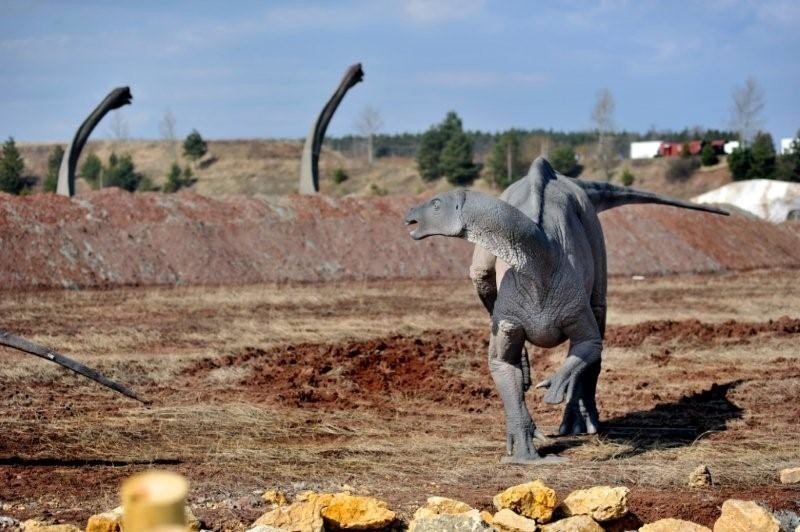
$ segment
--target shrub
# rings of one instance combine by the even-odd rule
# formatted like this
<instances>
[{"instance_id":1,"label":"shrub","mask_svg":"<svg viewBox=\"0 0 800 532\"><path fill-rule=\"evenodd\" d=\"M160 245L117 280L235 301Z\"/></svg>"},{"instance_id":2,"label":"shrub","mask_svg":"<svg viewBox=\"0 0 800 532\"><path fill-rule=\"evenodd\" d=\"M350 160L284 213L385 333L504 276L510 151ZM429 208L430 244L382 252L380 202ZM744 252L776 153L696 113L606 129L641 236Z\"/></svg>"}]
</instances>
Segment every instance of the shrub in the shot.
<instances>
[{"instance_id":1,"label":"shrub","mask_svg":"<svg viewBox=\"0 0 800 532\"><path fill-rule=\"evenodd\" d=\"M451 136L441 153L440 161L442 172L449 183L458 186L470 185L477 177L480 169L477 165L473 163L473 152L472 143L463 131L459 131Z\"/></svg>"},{"instance_id":2,"label":"shrub","mask_svg":"<svg viewBox=\"0 0 800 532\"><path fill-rule=\"evenodd\" d=\"M717 164L719 160L717 155L711 144L706 144L702 149L700 154L701 162L703 166L711 166Z\"/></svg>"},{"instance_id":3,"label":"shrub","mask_svg":"<svg viewBox=\"0 0 800 532\"><path fill-rule=\"evenodd\" d=\"M343 168L339 167L334 170L333 176L333 180L335 184L341 184L349 179L348 175Z\"/></svg>"},{"instance_id":4,"label":"shrub","mask_svg":"<svg viewBox=\"0 0 800 532\"><path fill-rule=\"evenodd\" d=\"M0 158L0 191L6 192L12 194L19 194L25 187L25 182L23 178L24 162L15 144L13 137L9 137L2 147L2 155Z\"/></svg>"},{"instance_id":5,"label":"shrub","mask_svg":"<svg viewBox=\"0 0 800 532\"><path fill-rule=\"evenodd\" d=\"M46 177L43 184L43 188L45 192L56 192L57 188L59 171L64 152L62 145L55 145L52 150L48 160L48 169Z\"/></svg>"},{"instance_id":6,"label":"shrub","mask_svg":"<svg viewBox=\"0 0 800 532\"><path fill-rule=\"evenodd\" d=\"M627 166L625 166L621 174L620 178L621 182L625 187L629 187L633 184L635 180L635 176Z\"/></svg>"},{"instance_id":7,"label":"shrub","mask_svg":"<svg viewBox=\"0 0 800 532\"><path fill-rule=\"evenodd\" d=\"M207 153L207 144L198 131L193 129L191 133L186 138L183 145L184 155L191 160L195 161L199 159Z\"/></svg>"},{"instance_id":8,"label":"shrub","mask_svg":"<svg viewBox=\"0 0 800 532\"><path fill-rule=\"evenodd\" d=\"M578 163L574 149L569 145L558 147L553 153L551 159L551 164L556 171L562 174L572 177L577 177L581 171L581 167Z\"/></svg>"},{"instance_id":9,"label":"shrub","mask_svg":"<svg viewBox=\"0 0 800 532\"><path fill-rule=\"evenodd\" d=\"M130 155L126 154L118 157L113 151L109 158L108 166L103 170L103 183L105 187L118 187L132 192L136 190L143 176L135 171L135 167Z\"/></svg>"},{"instance_id":10,"label":"shrub","mask_svg":"<svg viewBox=\"0 0 800 532\"><path fill-rule=\"evenodd\" d=\"M681 157L679 158L670 158L667 164L666 179L671 182L687 181L700 166L700 161L695 157L685 158Z\"/></svg>"},{"instance_id":11,"label":"shrub","mask_svg":"<svg viewBox=\"0 0 800 532\"><path fill-rule=\"evenodd\" d=\"M91 153L86 158L80 168L80 175L96 189L103 170L103 166L99 157L95 154Z\"/></svg>"}]
</instances>

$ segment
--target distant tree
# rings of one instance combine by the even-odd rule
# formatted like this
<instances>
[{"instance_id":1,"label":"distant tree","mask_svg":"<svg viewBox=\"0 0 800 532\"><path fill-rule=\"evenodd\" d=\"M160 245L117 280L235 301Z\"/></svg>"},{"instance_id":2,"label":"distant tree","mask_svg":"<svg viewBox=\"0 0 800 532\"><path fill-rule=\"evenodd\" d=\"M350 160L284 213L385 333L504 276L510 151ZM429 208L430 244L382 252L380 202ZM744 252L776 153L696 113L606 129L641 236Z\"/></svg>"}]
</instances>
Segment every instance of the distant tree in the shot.
<instances>
[{"instance_id":1,"label":"distant tree","mask_svg":"<svg viewBox=\"0 0 800 532\"><path fill-rule=\"evenodd\" d=\"M184 155L191 160L195 161L199 159L207 153L207 143L196 129L193 129L189 135L186 138L183 145Z\"/></svg>"},{"instance_id":2,"label":"distant tree","mask_svg":"<svg viewBox=\"0 0 800 532\"><path fill-rule=\"evenodd\" d=\"M752 157L751 166L748 175L748 179L772 179L775 177L776 163L776 153L772 137L769 133L759 132L755 137L750 149Z\"/></svg>"},{"instance_id":3,"label":"distant tree","mask_svg":"<svg viewBox=\"0 0 800 532\"><path fill-rule=\"evenodd\" d=\"M441 162L442 172L449 183L458 186L463 186L471 184L477 177L480 169L473 161L473 146L471 141L463 131L459 131L454 133L448 140L441 153Z\"/></svg>"},{"instance_id":4,"label":"distant tree","mask_svg":"<svg viewBox=\"0 0 800 532\"><path fill-rule=\"evenodd\" d=\"M123 141L129 139L129 131L128 124L124 117L119 110L113 112L108 125L114 139L118 141Z\"/></svg>"},{"instance_id":5,"label":"distant tree","mask_svg":"<svg viewBox=\"0 0 800 532\"><path fill-rule=\"evenodd\" d=\"M791 145L789 152L779 155L777 160L776 175L776 179L787 181L800 182L800 131L798 131L797 136Z\"/></svg>"},{"instance_id":6,"label":"distant tree","mask_svg":"<svg viewBox=\"0 0 800 532\"><path fill-rule=\"evenodd\" d=\"M162 138L167 144L172 152L174 157L178 158L177 147L176 120L169 108L165 112L159 125L159 130Z\"/></svg>"},{"instance_id":7,"label":"distant tree","mask_svg":"<svg viewBox=\"0 0 800 532\"><path fill-rule=\"evenodd\" d=\"M616 163L612 136L614 128L614 120L615 104L613 96L608 88L604 88L597 93L595 104L592 110L591 117L592 122L596 128L598 140L597 158L601 168L605 174L606 180L610 181Z\"/></svg>"},{"instance_id":8,"label":"distant tree","mask_svg":"<svg viewBox=\"0 0 800 532\"><path fill-rule=\"evenodd\" d=\"M747 147L754 136L763 123L761 114L765 106L763 91L754 77L748 77L743 85L735 87L732 94L731 117L731 125L738 133L742 147Z\"/></svg>"},{"instance_id":9,"label":"distant tree","mask_svg":"<svg viewBox=\"0 0 800 532\"><path fill-rule=\"evenodd\" d=\"M348 180L349 176L343 168L339 167L334 170L333 176L333 180L335 184L340 184Z\"/></svg>"},{"instance_id":10,"label":"distant tree","mask_svg":"<svg viewBox=\"0 0 800 532\"><path fill-rule=\"evenodd\" d=\"M177 163L173 163L162 190L166 193L171 193L175 192L184 186L181 169Z\"/></svg>"},{"instance_id":11,"label":"distant tree","mask_svg":"<svg viewBox=\"0 0 800 532\"><path fill-rule=\"evenodd\" d=\"M13 137L9 137L2 147L2 156L0 159L0 191L12 194L19 194L25 188L25 182L23 178L24 166L24 162L15 144Z\"/></svg>"},{"instance_id":12,"label":"distant tree","mask_svg":"<svg viewBox=\"0 0 800 532\"><path fill-rule=\"evenodd\" d=\"M48 168L46 177L43 184L43 188L45 192L56 192L58 180L58 176L61 163L64 154L64 150L62 146L57 144L53 146L51 153L48 159Z\"/></svg>"},{"instance_id":13,"label":"distant tree","mask_svg":"<svg viewBox=\"0 0 800 532\"><path fill-rule=\"evenodd\" d=\"M701 162L703 166L710 166L714 165L718 163L719 159L716 152L710 143L706 143L703 147L700 154Z\"/></svg>"},{"instance_id":14,"label":"distant tree","mask_svg":"<svg viewBox=\"0 0 800 532\"><path fill-rule=\"evenodd\" d=\"M447 113L443 122L428 129L422 136L417 156L417 164L421 177L426 181L433 181L446 174L442 162L442 154L452 138L464 135L461 119L452 111ZM452 157L456 157L456 151L463 150L465 141L469 146L470 158L472 154L472 145L468 137L464 137L455 142L450 151L450 171L456 171Z\"/></svg>"},{"instance_id":15,"label":"distant tree","mask_svg":"<svg viewBox=\"0 0 800 532\"><path fill-rule=\"evenodd\" d=\"M491 180L500 188L505 188L515 180L524 175L526 168L526 163L522 156L520 144L520 135L517 130L511 129L501 134L493 146L492 151L487 163Z\"/></svg>"},{"instance_id":16,"label":"distant tree","mask_svg":"<svg viewBox=\"0 0 800 532\"><path fill-rule=\"evenodd\" d=\"M578 162L574 149L568 145L558 147L555 151L553 151L550 161L555 170L565 175L572 177L576 177L580 174L581 168Z\"/></svg>"},{"instance_id":17,"label":"distant tree","mask_svg":"<svg viewBox=\"0 0 800 532\"><path fill-rule=\"evenodd\" d=\"M635 182L635 177L627 165L623 169L620 178L622 185L626 187L630 187Z\"/></svg>"},{"instance_id":18,"label":"distant tree","mask_svg":"<svg viewBox=\"0 0 800 532\"><path fill-rule=\"evenodd\" d=\"M727 157L727 163L733 179L734 181L747 180L752 162L752 156L749 148L740 148L742 147L734 149Z\"/></svg>"},{"instance_id":19,"label":"distant tree","mask_svg":"<svg viewBox=\"0 0 800 532\"><path fill-rule=\"evenodd\" d=\"M371 106L367 106L360 113L355 125L358 133L366 139L366 146L368 165L372 165L374 160L375 152L373 144L373 140L383 127L384 123L380 113L377 109Z\"/></svg>"},{"instance_id":20,"label":"distant tree","mask_svg":"<svg viewBox=\"0 0 800 532\"><path fill-rule=\"evenodd\" d=\"M127 154L120 156L113 152L109 158L108 164L103 173L103 183L105 187L118 187L132 192L137 189L143 176L135 171L135 167L133 162L131 156Z\"/></svg>"},{"instance_id":21,"label":"distant tree","mask_svg":"<svg viewBox=\"0 0 800 532\"><path fill-rule=\"evenodd\" d=\"M689 158L692 157L690 142L684 142L681 148L681 157L685 158Z\"/></svg>"},{"instance_id":22,"label":"distant tree","mask_svg":"<svg viewBox=\"0 0 800 532\"><path fill-rule=\"evenodd\" d=\"M685 181L691 178L696 170L700 167L700 161L695 157L684 158L680 157L674 157L669 159L665 177L670 182L680 182Z\"/></svg>"},{"instance_id":23,"label":"distant tree","mask_svg":"<svg viewBox=\"0 0 800 532\"><path fill-rule=\"evenodd\" d=\"M90 153L86 158L80 168L80 175L94 188L101 186L100 179L102 175L103 167L101 160L96 154Z\"/></svg>"}]
</instances>

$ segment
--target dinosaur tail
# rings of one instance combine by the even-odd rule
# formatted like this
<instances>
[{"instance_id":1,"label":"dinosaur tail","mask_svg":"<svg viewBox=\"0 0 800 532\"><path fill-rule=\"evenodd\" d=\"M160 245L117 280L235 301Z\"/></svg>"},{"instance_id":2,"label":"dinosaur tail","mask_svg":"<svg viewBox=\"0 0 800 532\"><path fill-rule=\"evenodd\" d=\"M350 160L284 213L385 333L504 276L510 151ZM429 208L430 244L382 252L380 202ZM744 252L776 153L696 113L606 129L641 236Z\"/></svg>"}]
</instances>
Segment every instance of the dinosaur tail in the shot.
<instances>
[{"instance_id":1,"label":"dinosaur tail","mask_svg":"<svg viewBox=\"0 0 800 532\"><path fill-rule=\"evenodd\" d=\"M576 180L587 194L597 212L600 212L620 206L632 204L659 204L723 215L729 215L728 211L707 206L679 200L651 193L618 186L609 183L591 182Z\"/></svg>"},{"instance_id":2,"label":"dinosaur tail","mask_svg":"<svg viewBox=\"0 0 800 532\"><path fill-rule=\"evenodd\" d=\"M132 391L126 387L106 377L99 372L78 362L47 348L29 341L25 339L2 330L0 330L0 345L11 347L16 349L45 359L60 365L70 370L124 395L143 403L148 403Z\"/></svg>"}]
</instances>

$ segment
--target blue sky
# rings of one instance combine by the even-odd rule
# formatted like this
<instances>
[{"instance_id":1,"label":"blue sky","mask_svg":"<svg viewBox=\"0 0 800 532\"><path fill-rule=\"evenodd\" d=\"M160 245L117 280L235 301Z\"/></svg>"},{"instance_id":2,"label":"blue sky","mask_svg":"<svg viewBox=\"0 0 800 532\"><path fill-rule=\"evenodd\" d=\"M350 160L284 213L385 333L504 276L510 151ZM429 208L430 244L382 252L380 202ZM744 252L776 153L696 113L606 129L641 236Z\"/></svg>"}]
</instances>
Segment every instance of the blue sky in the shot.
<instances>
[{"instance_id":1,"label":"blue sky","mask_svg":"<svg viewBox=\"0 0 800 532\"><path fill-rule=\"evenodd\" d=\"M81 2L0 0L0 138L12 135L19 140L68 140L84 117L113 86L130 84L135 102L121 111L133 138L159 138L159 123L167 109L174 114L181 137L194 127L209 138L302 137L348 65L362 61L366 79L348 94L329 128L329 135L352 134L358 114L368 105L381 111L387 132L419 131L442 119L447 110L457 110L468 129L501 130L511 127L574 130L590 128L590 112L597 90L608 87L616 99L616 126L630 130L700 126L727 127L732 89L752 74L765 92L764 127L777 138L791 136L800 126L800 2L796 0L617 1L566 1L562 2L443 0L288 2L151 2L93 1ZM98 138L111 135L107 117L94 133Z\"/></svg>"}]
</instances>

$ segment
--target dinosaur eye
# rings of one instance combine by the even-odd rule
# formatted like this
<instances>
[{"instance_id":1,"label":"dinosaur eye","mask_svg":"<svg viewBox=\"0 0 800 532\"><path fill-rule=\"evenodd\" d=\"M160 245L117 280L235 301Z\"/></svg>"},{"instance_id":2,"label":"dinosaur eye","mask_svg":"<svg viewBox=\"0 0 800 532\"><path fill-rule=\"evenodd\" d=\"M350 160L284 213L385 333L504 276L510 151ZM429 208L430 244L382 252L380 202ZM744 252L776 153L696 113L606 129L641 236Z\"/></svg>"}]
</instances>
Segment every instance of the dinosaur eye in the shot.
<instances>
[{"instance_id":1,"label":"dinosaur eye","mask_svg":"<svg viewBox=\"0 0 800 532\"><path fill-rule=\"evenodd\" d=\"M434 199L432 202L432 206L434 210L439 210L441 205L441 200L437 199Z\"/></svg>"}]
</instances>

